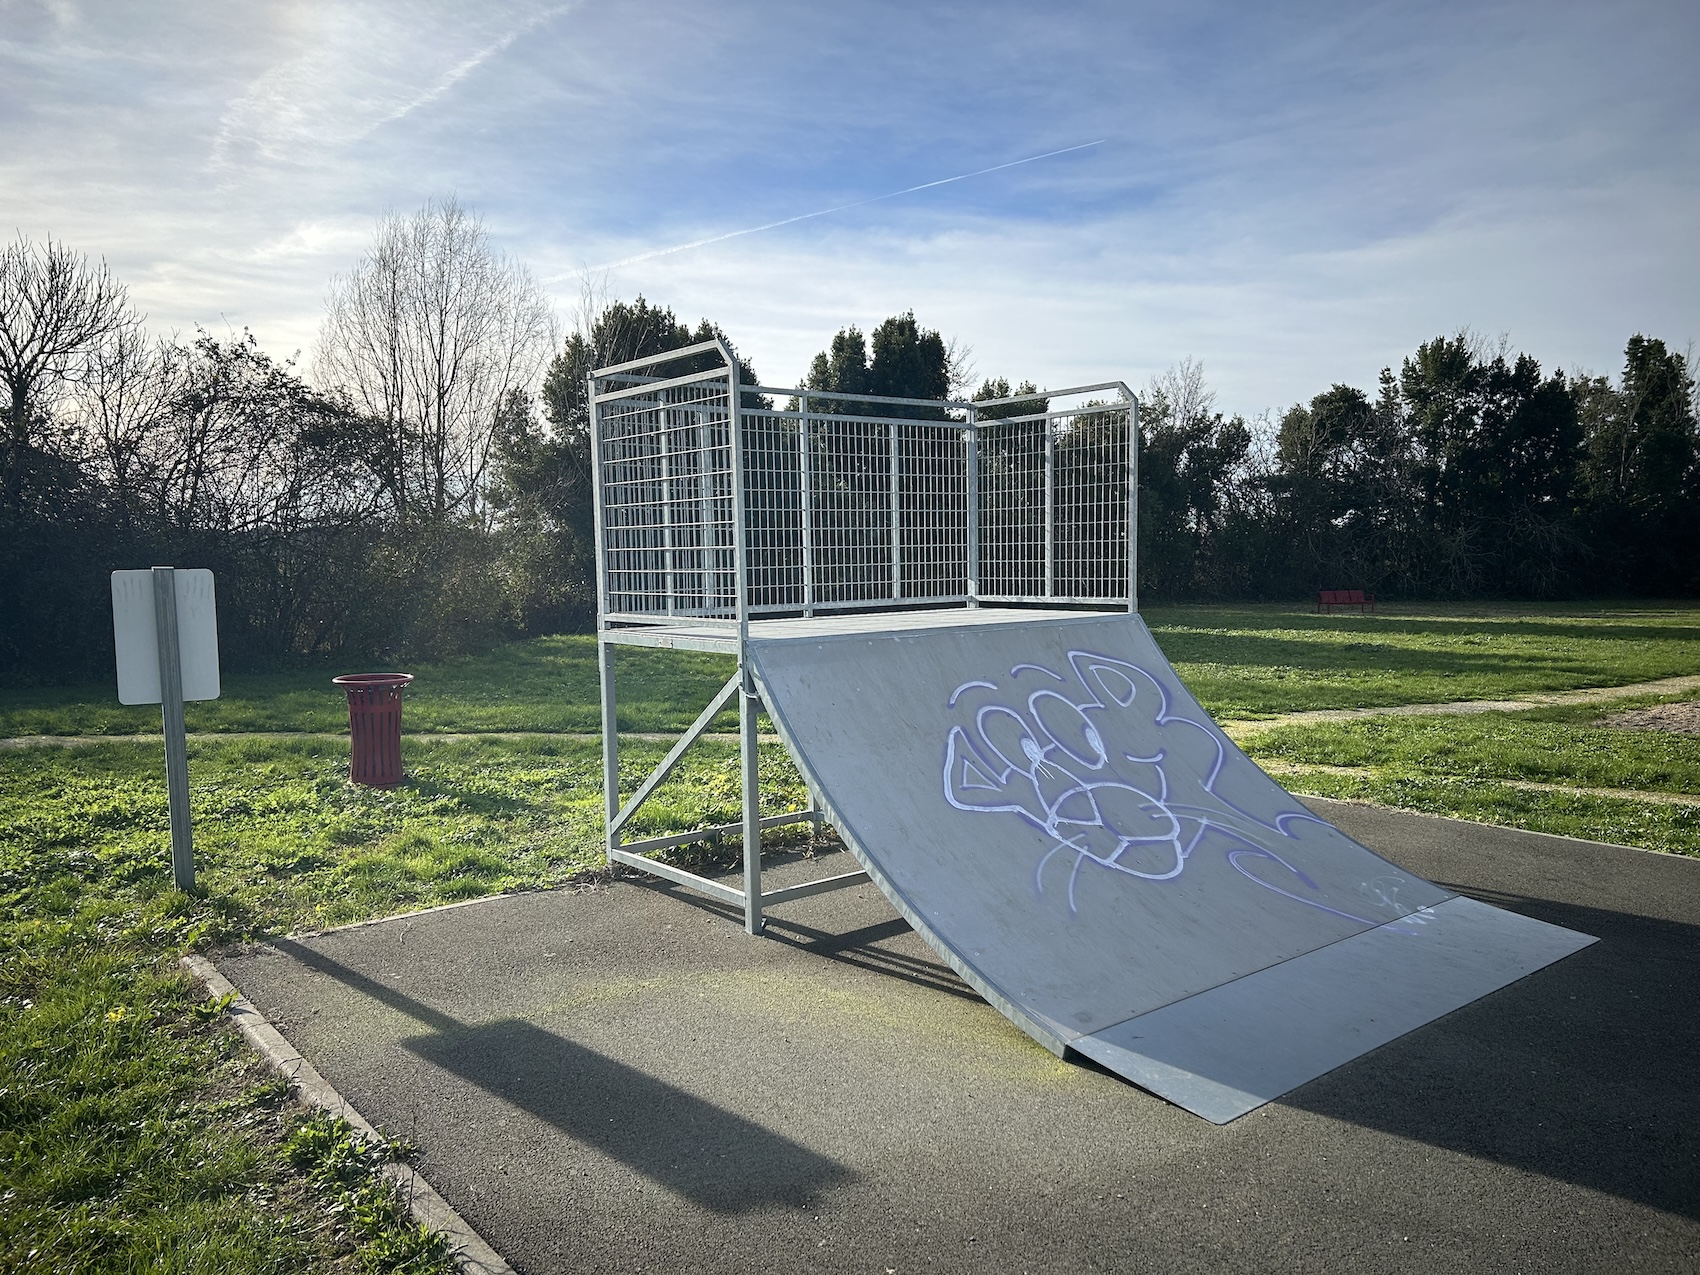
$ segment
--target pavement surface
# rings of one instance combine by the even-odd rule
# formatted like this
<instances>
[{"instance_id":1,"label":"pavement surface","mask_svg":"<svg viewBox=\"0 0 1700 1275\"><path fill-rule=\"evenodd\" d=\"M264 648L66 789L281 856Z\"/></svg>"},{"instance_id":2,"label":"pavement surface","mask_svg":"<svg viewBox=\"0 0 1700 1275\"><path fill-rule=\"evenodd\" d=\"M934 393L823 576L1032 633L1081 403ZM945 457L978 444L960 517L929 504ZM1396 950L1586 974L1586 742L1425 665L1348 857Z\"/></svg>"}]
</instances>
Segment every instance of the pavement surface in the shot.
<instances>
[{"instance_id":1,"label":"pavement surface","mask_svg":"<svg viewBox=\"0 0 1700 1275\"><path fill-rule=\"evenodd\" d=\"M511 896L222 955L216 964L374 1124L420 1145L422 1173L516 1268L531 1275L559 1271L1247 1271L1693 1271L1700 1268L1700 861L1317 799L1308 804L1401 866L1477 898L1601 937L1602 942L1325 1075L1227 1126L1215 1127L1106 1073L1048 1055L969 991L869 886L775 908L768 939L749 939L728 910L669 887L637 883ZM774 884L839 870L831 855L778 863Z\"/></svg>"}]
</instances>

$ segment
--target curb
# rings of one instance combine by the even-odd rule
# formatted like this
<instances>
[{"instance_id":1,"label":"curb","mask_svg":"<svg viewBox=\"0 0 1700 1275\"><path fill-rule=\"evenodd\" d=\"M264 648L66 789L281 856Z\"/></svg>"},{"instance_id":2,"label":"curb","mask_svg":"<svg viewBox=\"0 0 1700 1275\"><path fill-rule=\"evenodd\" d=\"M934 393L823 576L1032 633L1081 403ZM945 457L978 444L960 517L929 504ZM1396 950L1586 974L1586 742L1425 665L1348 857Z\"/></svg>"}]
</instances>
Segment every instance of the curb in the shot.
<instances>
[{"instance_id":1,"label":"curb","mask_svg":"<svg viewBox=\"0 0 1700 1275\"><path fill-rule=\"evenodd\" d=\"M204 957L186 954L179 963L204 986L211 1001L232 996L228 1013L247 1041L270 1067L285 1077L301 1100L341 1117L365 1136L378 1142L385 1141L370 1123L346 1101L235 986ZM457 1265L468 1275L517 1275L513 1268L489 1245L417 1171L406 1165L390 1162L383 1172L405 1192L415 1221L448 1237Z\"/></svg>"}]
</instances>

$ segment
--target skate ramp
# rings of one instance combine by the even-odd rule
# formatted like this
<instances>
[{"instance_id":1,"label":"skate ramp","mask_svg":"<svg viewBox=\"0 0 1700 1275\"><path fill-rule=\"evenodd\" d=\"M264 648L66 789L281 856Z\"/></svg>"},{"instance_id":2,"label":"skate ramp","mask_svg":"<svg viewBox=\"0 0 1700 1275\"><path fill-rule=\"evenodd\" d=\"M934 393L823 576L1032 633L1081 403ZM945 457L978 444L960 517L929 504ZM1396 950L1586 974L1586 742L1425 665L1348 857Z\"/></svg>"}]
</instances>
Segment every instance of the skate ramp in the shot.
<instances>
[{"instance_id":1,"label":"skate ramp","mask_svg":"<svg viewBox=\"0 0 1700 1275\"><path fill-rule=\"evenodd\" d=\"M750 661L774 723L848 845L889 899L961 976L1026 1032L1061 1056L1073 1051L1206 1118L1222 1124L1347 1061L1592 943L1593 938L1466 899L1400 869L1315 816L1243 755L1187 692L1137 616L1045 617L967 611L909 629L815 634L796 624L750 640Z\"/></svg>"}]
</instances>

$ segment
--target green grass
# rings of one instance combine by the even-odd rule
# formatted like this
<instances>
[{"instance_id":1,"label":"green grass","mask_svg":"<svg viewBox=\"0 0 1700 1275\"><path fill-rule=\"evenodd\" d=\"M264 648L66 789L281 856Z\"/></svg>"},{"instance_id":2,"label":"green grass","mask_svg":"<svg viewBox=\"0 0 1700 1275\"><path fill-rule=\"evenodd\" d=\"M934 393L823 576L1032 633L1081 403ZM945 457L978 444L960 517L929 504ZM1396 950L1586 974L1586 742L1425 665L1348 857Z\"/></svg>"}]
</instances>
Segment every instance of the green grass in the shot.
<instances>
[{"instance_id":1,"label":"green grass","mask_svg":"<svg viewBox=\"0 0 1700 1275\"><path fill-rule=\"evenodd\" d=\"M1651 803L1597 795L1530 791L1513 786L1516 782L1700 796L1700 738L1656 731L1627 731L1601 726L1599 705L1579 705L1501 713L1387 717L1281 726L1250 736L1243 745L1253 759L1299 766L1356 768L1357 775L1309 771L1280 775L1289 789L1313 795L1350 797L1452 816L1690 855L1700 855L1700 806ZM1614 703L1611 711L1658 701L1654 696Z\"/></svg>"},{"instance_id":2,"label":"green grass","mask_svg":"<svg viewBox=\"0 0 1700 1275\"><path fill-rule=\"evenodd\" d=\"M412 783L387 793L348 786L344 746L338 740L273 738L193 741L190 762L199 877L194 897L170 888L165 794L157 743L118 741L73 749L35 748L0 753L0 1269L36 1271L445 1270L439 1248L417 1230L375 1175L380 1151L347 1146L347 1130L311 1133L211 1006L174 964L182 950L332 925L500 892L559 884L600 865L600 759L595 745L572 739L412 740L406 752ZM690 754L633 831L661 831L735 820L739 809L736 748L709 741ZM776 745L761 757L773 809L802 800L801 783ZM660 746L634 743L625 752L629 788L662 756Z\"/></svg>"},{"instance_id":3,"label":"green grass","mask_svg":"<svg viewBox=\"0 0 1700 1275\"><path fill-rule=\"evenodd\" d=\"M407 666L417 679L406 694L405 724L407 731L425 733L517 732L595 732L601 728L595 638L568 634L514 643L484 655L438 664ZM306 669L267 675L225 676L220 699L186 705L187 729L202 733L281 732L346 732L347 718L343 694L330 681L335 673L369 670L351 667ZM624 648L617 653L620 728L635 732L679 731L690 723L734 670L730 656ZM158 734L160 726L158 707L119 705L114 682L100 685L0 689L0 736ZM728 711L720 724L735 729L736 714Z\"/></svg>"},{"instance_id":4,"label":"green grass","mask_svg":"<svg viewBox=\"0 0 1700 1275\"><path fill-rule=\"evenodd\" d=\"M1583 795L1533 792L1490 781L1378 773L1357 775L1310 772L1278 776L1285 787L1296 794L1357 800L1438 815L1688 856L1700 856L1700 808Z\"/></svg>"},{"instance_id":5,"label":"green grass","mask_svg":"<svg viewBox=\"0 0 1700 1275\"><path fill-rule=\"evenodd\" d=\"M1144 612L1157 640L1207 709L1221 717L1264 717L1301 709L1358 707L1505 697L1523 693L1626 684L1700 671L1700 607L1690 606L1389 607L1374 616L1315 616L1307 606L1269 605L1158 607ZM595 732L600 720L594 638L560 635L512 644L483 656L407 669L418 677L408 692L405 723L408 732ZM266 676L230 675L221 699L187 706L191 732L345 732L346 714L327 667ZM733 670L729 657L625 648L618 653L620 729L635 732L678 731L688 724ZM117 705L114 686L0 689L0 736L158 733L158 709ZM731 730L734 719L729 711L717 725Z\"/></svg>"},{"instance_id":6,"label":"green grass","mask_svg":"<svg viewBox=\"0 0 1700 1275\"><path fill-rule=\"evenodd\" d=\"M408 741L405 751L410 783L389 791L347 784L346 746L334 739L270 737L190 743L191 789L202 922L191 938L213 943L330 926L505 891L554 886L601 866L601 754L595 742L538 737ZM44 914L67 917L89 901L115 902L140 914L168 894L160 869L169 829L158 745L118 741L74 749L36 748L0 753L0 888L22 921ZM736 746L707 740L692 751L629 826L634 836L738 820L741 809ZM766 813L801 805L805 792L780 745L767 744L761 755ZM623 784L628 793L664 754L662 745L632 742L622 749Z\"/></svg>"},{"instance_id":7,"label":"green grass","mask_svg":"<svg viewBox=\"0 0 1700 1275\"><path fill-rule=\"evenodd\" d=\"M1206 708L1221 718L1258 718L1307 709L1348 708L1503 698L1527 693L1626 684L1700 672L1700 607L1688 604L1617 608L1550 606L1508 608L1388 607L1374 615L1338 614L1323 617L1290 605L1165 607L1146 610L1145 617L1162 649Z\"/></svg>"},{"instance_id":8,"label":"green grass","mask_svg":"<svg viewBox=\"0 0 1700 1275\"><path fill-rule=\"evenodd\" d=\"M1598 725L1599 705L1497 713L1374 718L1277 727L1251 736L1245 747L1252 756L1290 762L1387 769L1407 774L1473 780L1517 780L1585 787L1646 790L1700 796L1700 738L1659 731L1624 731Z\"/></svg>"}]
</instances>

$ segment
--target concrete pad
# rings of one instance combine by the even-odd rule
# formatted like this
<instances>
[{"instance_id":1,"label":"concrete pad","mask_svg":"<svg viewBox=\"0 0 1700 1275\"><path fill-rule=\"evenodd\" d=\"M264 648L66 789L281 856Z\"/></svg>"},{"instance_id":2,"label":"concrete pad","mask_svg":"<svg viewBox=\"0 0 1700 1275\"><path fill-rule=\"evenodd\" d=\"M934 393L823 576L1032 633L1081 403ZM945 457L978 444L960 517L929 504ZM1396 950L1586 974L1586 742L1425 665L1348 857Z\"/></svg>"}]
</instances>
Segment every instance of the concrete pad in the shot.
<instances>
[{"instance_id":1,"label":"concrete pad","mask_svg":"<svg viewBox=\"0 0 1700 1275\"><path fill-rule=\"evenodd\" d=\"M939 1271L1542 1270L1693 1270L1700 1261L1700 1111L1691 1074L1700 1050L1700 863L1619 848L1320 800L1319 812L1398 865L1467 896L1601 937L1602 942L1358 1058L1229 1126L1213 1126L1090 1065L1058 1061L969 991L868 885L775 908L768 939L748 938L726 908L642 883L507 897L222 956L217 964L369 1120L422 1146L424 1176L521 1271ZM774 885L837 870L821 859L779 867Z\"/></svg>"}]
</instances>

